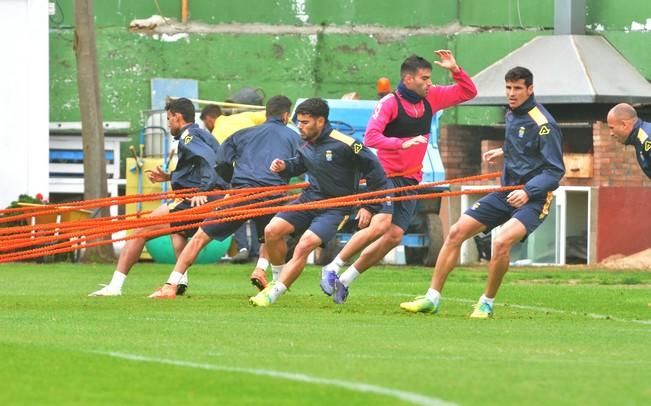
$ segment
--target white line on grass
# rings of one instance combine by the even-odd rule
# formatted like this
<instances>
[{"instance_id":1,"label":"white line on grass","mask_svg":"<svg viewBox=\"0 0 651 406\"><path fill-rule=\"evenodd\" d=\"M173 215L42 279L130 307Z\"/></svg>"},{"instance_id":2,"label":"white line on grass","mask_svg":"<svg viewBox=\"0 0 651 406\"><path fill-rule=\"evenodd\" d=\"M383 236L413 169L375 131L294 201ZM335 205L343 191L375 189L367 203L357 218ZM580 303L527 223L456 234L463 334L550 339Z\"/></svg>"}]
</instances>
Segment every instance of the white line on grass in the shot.
<instances>
[{"instance_id":1,"label":"white line on grass","mask_svg":"<svg viewBox=\"0 0 651 406\"><path fill-rule=\"evenodd\" d=\"M415 393L368 384L362 383L349 382L341 380L316 377L304 374L285 372L263 369L232 367L187 361L144 356L140 355L117 352L93 352L99 354L132 361L143 362L147 362L206 370L242 373L290 380L293 381L332 386L338 387L358 392L370 393L387 396L418 405L436 406L449 405L456 405L451 403L442 400Z\"/></svg>"},{"instance_id":2,"label":"white line on grass","mask_svg":"<svg viewBox=\"0 0 651 406\"><path fill-rule=\"evenodd\" d=\"M580 316L584 315L591 318L595 319L614 320L612 321L633 323L647 325L651 325L651 320L625 319L603 314L592 313L588 313L577 311L568 311L544 307L533 306L505 303L503 304L498 304L499 306L510 307L526 310L560 314L568 314ZM448 298L452 301L474 303L475 301L457 298Z\"/></svg>"},{"instance_id":3,"label":"white line on grass","mask_svg":"<svg viewBox=\"0 0 651 406\"><path fill-rule=\"evenodd\" d=\"M568 311L544 307L540 307L507 303L500 303L496 306L519 308L517 309L530 310L540 312L554 313L559 314L567 314L579 316L586 316L595 319L611 320L619 322L636 323L636 324L651 325L651 320L629 319L625 319L603 314L592 313L588 313L577 311ZM446 297L442 300L448 300L456 302L473 304L477 301L466 299L450 297ZM398 296L407 297L411 294L401 294L394 294L391 296Z\"/></svg>"}]
</instances>

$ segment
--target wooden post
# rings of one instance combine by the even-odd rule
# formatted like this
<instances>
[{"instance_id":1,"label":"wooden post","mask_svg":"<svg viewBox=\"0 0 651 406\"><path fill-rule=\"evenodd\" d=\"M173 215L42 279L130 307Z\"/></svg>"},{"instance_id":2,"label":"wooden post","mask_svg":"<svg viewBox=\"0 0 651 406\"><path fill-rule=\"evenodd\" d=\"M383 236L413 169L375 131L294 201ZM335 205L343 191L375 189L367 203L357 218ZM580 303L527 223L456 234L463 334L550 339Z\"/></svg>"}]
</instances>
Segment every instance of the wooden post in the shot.
<instances>
[{"instance_id":1,"label":"wooden post","mask_svg":"<svg viewBox=\"0 0 651 406\"><path fill-rule=\"evenodd\" d=\"M102 116L100 107L99 76L96 54L95 29L93 5L93 0L74 0L75 28L75 50L77 66L77 78L82 127L82 139L84 155L84 199L91 199L102 198L107 196L106 166L104 152L104 137ZM93 261L98 260L110 261L114 259L113 248L110 244L86 250L86 259ZM109 207L101 209L100 216L109 216Z\"/></svg>"}]
</instances>

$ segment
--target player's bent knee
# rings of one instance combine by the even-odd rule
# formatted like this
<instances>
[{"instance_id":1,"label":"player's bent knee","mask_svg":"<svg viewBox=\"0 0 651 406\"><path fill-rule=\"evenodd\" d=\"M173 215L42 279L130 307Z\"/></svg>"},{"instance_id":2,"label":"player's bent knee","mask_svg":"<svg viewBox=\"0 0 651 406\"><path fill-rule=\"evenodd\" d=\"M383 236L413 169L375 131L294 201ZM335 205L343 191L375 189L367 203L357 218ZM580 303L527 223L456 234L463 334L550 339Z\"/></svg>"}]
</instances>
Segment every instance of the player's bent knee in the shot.
<instances>
[{"instance_id":1,"label":"player's bent knee","mask_svg":"<svg viewBox=\"0 0 651 406\"><path fill-rule=\"evenodd\" d=\"M467 238L465 234L462 230L460 226L456 222L450 229L446 241L455 245L461 245Z\"/></svg>"},{"instance_id":2,"label":"player's bent knee","mask_svg":"<svg viewBox=\"0 0 651 406\"><path fill-rule=\"evenodd\" d=\"M389 231L392 224L391 221L391 216L386 216L386 215L377 221L371 223L371 230L372 234L376 237L383 235Z\"/></svg>"},{"instance_id":3,"label":"player's bent knee","mask_svg":"<svg viewBox=\"0 0 651 406\"><path fill-rule=\"evenodd\" d=\"M315 235L310 236L303 236L295 247L294 254L295 257L299 256L300 257L309 255L314 249L320 246L322 242L320 238Z\"/></svg>"},{"instance_id":4,"label":"player's bent knee","mask_svg":"<svg viewBox=\"0 0 651 406\"><path fill-rule=\"evenodd\" d=\"M384 234L389 242L394 245L397 245L401 243L404 235L404 231L399 227L395 226L394 227L390 227Z\"/></svg>"},{"instance_id":5,"label":"player's bent knee","mask_svg":"<svg viewBox=\"0 0 651 406\"><path fill-rule=\"evenodd\" d=\"M270 224L265 227L264 232L264 238L266 242L278 240L281 238L280 232L280 228L273 225L274 224Z\"/></svg>"},{"instance_id":6,"label":"player's bent knee","mask_svg":"<svg viewBox=\"0 0 651 406\"><path fill-rule=\"evenodd\" d=\"M299 243L295 248L294 253L294 257L306 257L319 245L314 245L306 243L302 244Z\"/></svg>"},{"instance_id":7,"label":"player's bent knee","mask_svg":"<svg viewBox=\"0 0 651 406\"><path fill-rule=\"evenodd\" d=\"M508 240L497 237L494 242L493 240L492 253L493 256L501 256L508 255L510 251L513 244Z\"/></svg>"},{"instance_id":8,"label":"player's bent knee","mask_svg":"<svg viewBox=\"0 0 651 406\"><path fill-rule=\"evenodd\" d=\"M392 222L392 216L391 214L381 213L377 213L373 218L372 224L373 222L378 227L384 227L388 229L391 226Z\"/></svg>"},{"instance_id":9,"label":"player's bent knee","mask_svg":"<svg viewBox=\"0 0 651 406\"><path fill-rule=\"evenodd\" d=\"M201 228L198 229L198 230L192 238L191 242L200 243L204 245L206 245L213 239Z\"/></svg>"}]
</instances>

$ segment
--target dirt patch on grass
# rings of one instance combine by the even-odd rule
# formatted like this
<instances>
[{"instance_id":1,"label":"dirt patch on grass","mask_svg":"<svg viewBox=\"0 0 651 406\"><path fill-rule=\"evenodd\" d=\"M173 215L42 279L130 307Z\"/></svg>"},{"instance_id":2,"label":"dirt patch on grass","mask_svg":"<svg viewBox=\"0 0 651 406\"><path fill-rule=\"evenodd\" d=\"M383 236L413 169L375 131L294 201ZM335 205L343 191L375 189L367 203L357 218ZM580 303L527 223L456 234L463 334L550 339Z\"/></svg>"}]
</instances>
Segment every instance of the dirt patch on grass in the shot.
<instances>
[{"instance_id":1,"label":"dirt patch on grass","mask_svg":"<svg viewBox=\"0 0 651 406\"><path fill-rule=\"evenodd\" d=\"M512 283L519 285L577 285L581 283L585 283L585 281L581 281L577 279L562 279L547 278L543 279L524 279L515 281Z\"/></svg>"},{"instance_id":2,"label":"dirt patch on grass","mask_svg":"<svg viewBox=\"0 0 651 406\"><path fill-rule=\"evenodd\" d=\"M651 270L651 248L639 252L628 256L626 256L619 254L608 257L602 261L600 265L610 269L636 269Z\"/></svg>"},{"instance_id":3,"label":"dirt patch on grass","mask_svg":"<svg viewBox=\"0 0 651 406\"><path fill-rule=\"evenodd\" d=\"M527 279L513 281L512 284L525 286L556 285L576 286L577 285L604 285L621 286L632 289L642 288L647 289L651 288L651 284L634 278L626 278L621 280L582 279L533 279L525 280Z\"/></svg>"}]
</instances>

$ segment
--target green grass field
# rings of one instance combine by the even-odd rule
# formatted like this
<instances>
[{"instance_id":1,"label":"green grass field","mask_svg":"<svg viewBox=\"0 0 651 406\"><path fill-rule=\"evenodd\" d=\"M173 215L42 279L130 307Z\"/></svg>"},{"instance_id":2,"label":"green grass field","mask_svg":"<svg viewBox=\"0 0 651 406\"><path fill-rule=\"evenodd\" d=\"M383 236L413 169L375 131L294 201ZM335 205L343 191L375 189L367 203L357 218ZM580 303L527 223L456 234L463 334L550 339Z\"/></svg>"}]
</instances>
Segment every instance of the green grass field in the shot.
<instances>
[{"instance_id":1,"label":"green grass field","mask_svg":"<svg viewBox=\"0 0 651 406\"><path fill-rule=\"evenodd\" d=\"M252 308L247 298L256 292L248 282L250 266L196 266L191 270L189 296L170 301L152 301L145 297L166 280L171 266L140 264L133 270L119 298L90 298L85 296L110 279L113 265L35 264L0 265L3 284L0 299L0 381L0 404L220 404L306 404L357 405L518 404L651 404L651 307L651 273L589 271L575 268L514 270L507 274L495 308L494 320L468 320L472 305L482 292L486 275L485 268L455 270L448 282L439 315L406 314L398 308L400 302L426 292L432 270L403 267L376 267L355 282L346 305L336 306L318 289L318 269L310 266L288 294L270 308Z\"/></svg>"}]
</instances>

